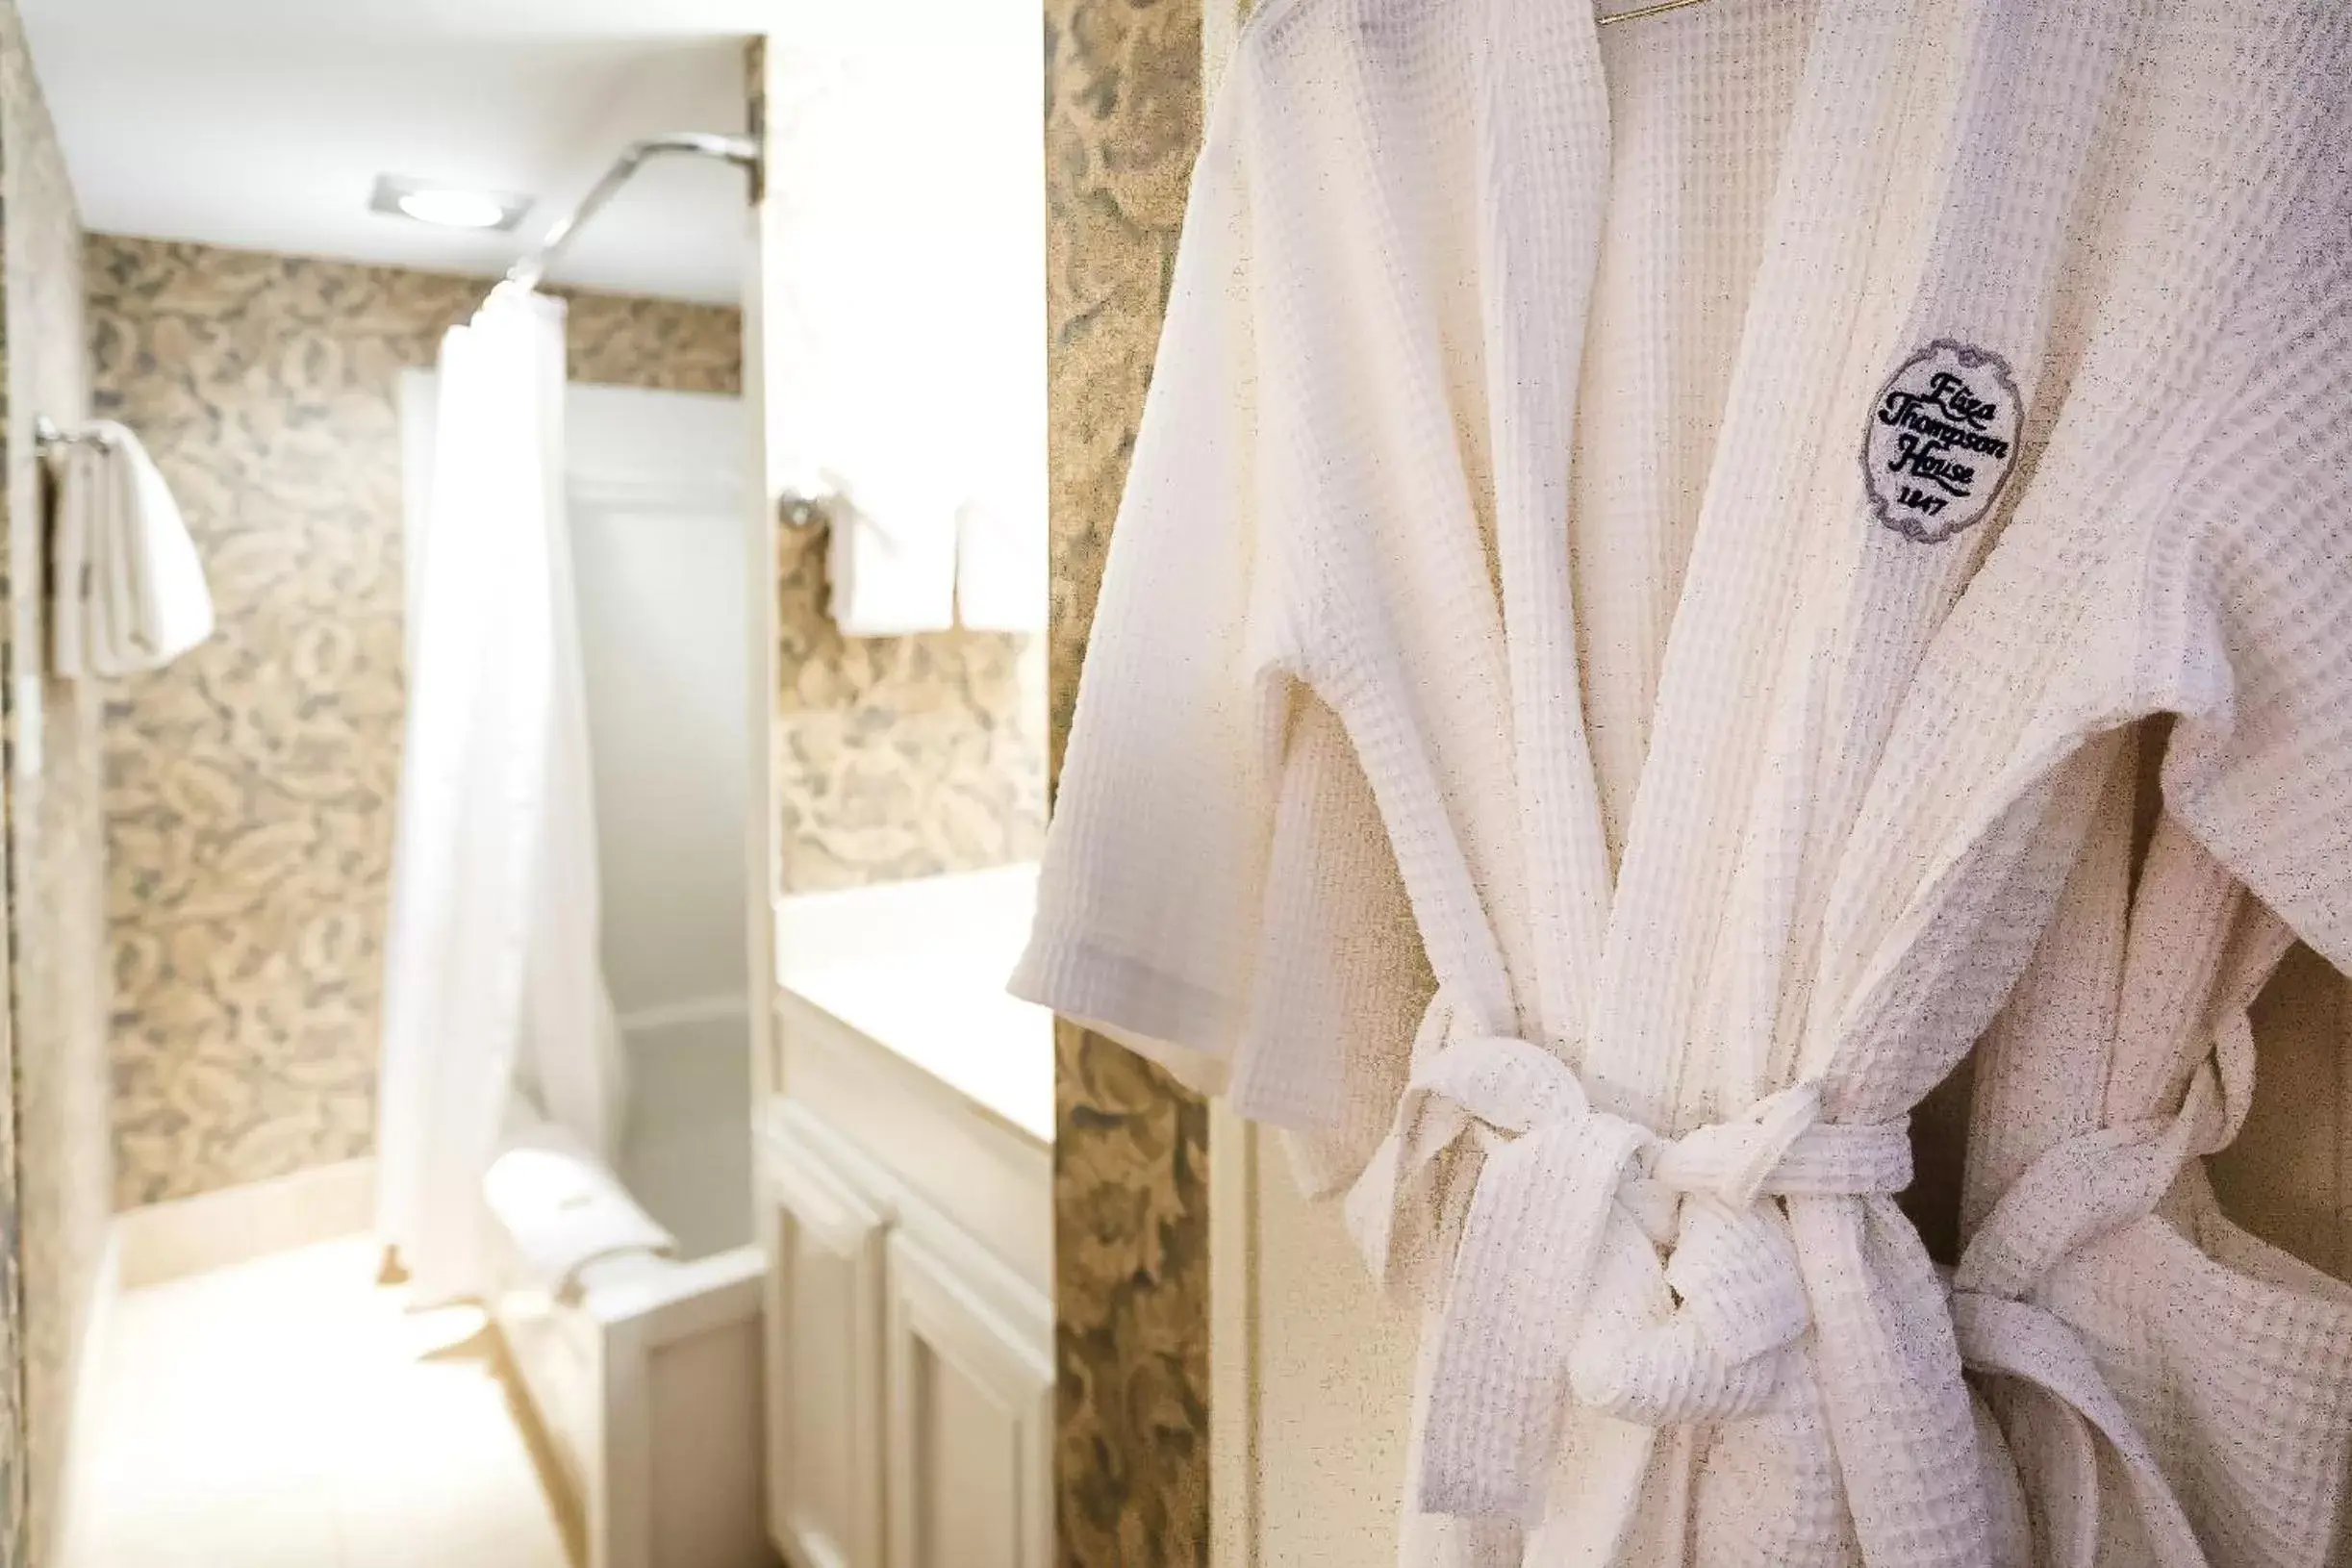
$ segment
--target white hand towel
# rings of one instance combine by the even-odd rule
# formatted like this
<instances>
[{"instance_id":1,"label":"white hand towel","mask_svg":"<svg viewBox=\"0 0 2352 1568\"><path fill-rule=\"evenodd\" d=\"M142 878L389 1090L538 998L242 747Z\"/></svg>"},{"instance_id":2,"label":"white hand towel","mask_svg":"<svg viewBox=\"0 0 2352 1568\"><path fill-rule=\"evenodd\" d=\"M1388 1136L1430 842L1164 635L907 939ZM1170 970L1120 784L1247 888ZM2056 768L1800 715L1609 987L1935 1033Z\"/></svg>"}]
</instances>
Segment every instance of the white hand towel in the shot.
<instances>
[{"instance_id":1,"label":"white hand towel","mask_svg":"<svg viewBox=\"0 0 2352 1568\"><path fill-rule=\"evenodd\" d=\"M215 627L214 606L198 555L171 492L136 436L119 422L92 421L76 433L90 438L61 444L54 457L58 513L53 538L53 645L57 674L113 676L159 668L210 636Z\"/></svg>"},{"instance_id":2,"label":"white hand towel","mask_svg":"<svg viewBox=\"0 0 2352 1568\"><path fill-rule=\"evenodd\" d=\"M509 1131L504 1149L482 1178L486 1204L536 1277L559 1298L568 1295L582 1268L597 1259L631 1251L674 1255L676 1240L637 1203L615 1174L575 1136L555 1123L529 1122Z\"/></svg>"},{"instance_id":3,"label":"white hand towel","mask_svg":"<svg viewBox=\"0 0 2352 1568\"><path fill-rule=\"evenodd\" d=\"M956 598L959 622L968 629L1010 633L1042 633L1047 623L1049 588L1048 529L1043 496L1017 493L974 496L959 510L957 518Z\"/></svg>"},{"instance_id":4,"label":"white hand towel","mask_svg":"<svg viewBox=\"0 0 2352 1568\"><path fill-rule=\"evenodd\" d=\"M954 624L957 534L953 504L927 484L868 477L852 484L837 475L830 476L828 569L830 615L846 637L886 637L948 629Z\"/></svg>"}]
</instances>

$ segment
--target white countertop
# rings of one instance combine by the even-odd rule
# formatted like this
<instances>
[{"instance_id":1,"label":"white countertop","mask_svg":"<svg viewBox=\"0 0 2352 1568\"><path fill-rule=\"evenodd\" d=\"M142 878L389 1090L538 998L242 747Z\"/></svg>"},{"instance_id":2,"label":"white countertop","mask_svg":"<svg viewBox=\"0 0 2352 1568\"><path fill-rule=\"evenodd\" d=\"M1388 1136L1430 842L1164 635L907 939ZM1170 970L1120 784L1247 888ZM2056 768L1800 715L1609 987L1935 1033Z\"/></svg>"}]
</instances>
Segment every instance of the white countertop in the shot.
<instances>
[{"instance_id":1,"label":"white countertop","mask_svg":"<svg viewBox=\"0 0 2352 1568\"><path fill-rule=\"evenodd\" d=\"M827 893L786 897L776 904L775 940L778 985L1011 1124L1049 1144L1053 1135L1053 1049L1050 1012L1008 996L1003 987L1025 941L1035 899L1035 866L1025 865Z\"/></svg>"}]
</instances>

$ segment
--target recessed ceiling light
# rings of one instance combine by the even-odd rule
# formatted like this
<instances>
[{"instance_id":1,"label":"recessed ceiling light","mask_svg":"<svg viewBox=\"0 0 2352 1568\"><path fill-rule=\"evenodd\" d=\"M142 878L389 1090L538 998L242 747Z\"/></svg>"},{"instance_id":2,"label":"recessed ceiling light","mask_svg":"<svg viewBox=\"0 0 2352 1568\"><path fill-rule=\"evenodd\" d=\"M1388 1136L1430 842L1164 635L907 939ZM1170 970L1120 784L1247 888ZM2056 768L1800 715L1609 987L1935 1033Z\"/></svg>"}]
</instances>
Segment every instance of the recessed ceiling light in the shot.
<instances>
[{"instance_id":1,"label":"recessed ceiling light","mask_svg":"<svg viewBox=\"0 0 2352 1568\"><path fill-rule=\"evenodd\" d=\"M390 174L378 176L369 200L370 209L439 226L480 231L505 231L514 229L531 206L530 197L489 191Z\"/></svg>"},{"instance_id":2,"label":"recessed ceiling light","mask_svg":"<svg viewBox=\"0 0 2352 1568\"><path fill-rule=\"evenodd\" d=\"M477 191L430 188L405 192L397 198L397 206L404 215L423 222L462 229L495 229L506 217L506 209L497 199Z\"/></svg>"}]
</instances>

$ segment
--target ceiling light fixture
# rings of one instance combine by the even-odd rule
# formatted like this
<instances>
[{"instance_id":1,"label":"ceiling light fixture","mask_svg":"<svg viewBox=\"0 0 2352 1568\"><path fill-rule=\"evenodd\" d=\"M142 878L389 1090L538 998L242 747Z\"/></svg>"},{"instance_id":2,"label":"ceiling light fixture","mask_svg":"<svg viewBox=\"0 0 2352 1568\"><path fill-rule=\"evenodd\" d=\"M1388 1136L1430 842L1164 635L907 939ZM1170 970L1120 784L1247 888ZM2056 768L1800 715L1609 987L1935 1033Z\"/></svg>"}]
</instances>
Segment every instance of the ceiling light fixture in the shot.
<instances>
[{"instance_id":1,"label":"ceiling light fixture","mask_svg":"<svg viewBox=\"0 0 2352 1568\"><path fill-rule=\"evenodd\" d=\"M489 229L497 227L505 218L505 209L496 199L476 191L442 189L425 189L407 192L397 198L398 209L407 215L422 222L462 229Z\"/></svg>"},{"instance_id":2,"label":"ceiling light fixture","mask_svg":"<svg viewBox=\"0 0 2352 1568\"><path fill-rule=\"evenodd\" d=\"M388 174L378 176L368 203L371 210L443 227L478 231L512 231L533 204L528 196L489 191Z\"/></svg>"}]
</instances>

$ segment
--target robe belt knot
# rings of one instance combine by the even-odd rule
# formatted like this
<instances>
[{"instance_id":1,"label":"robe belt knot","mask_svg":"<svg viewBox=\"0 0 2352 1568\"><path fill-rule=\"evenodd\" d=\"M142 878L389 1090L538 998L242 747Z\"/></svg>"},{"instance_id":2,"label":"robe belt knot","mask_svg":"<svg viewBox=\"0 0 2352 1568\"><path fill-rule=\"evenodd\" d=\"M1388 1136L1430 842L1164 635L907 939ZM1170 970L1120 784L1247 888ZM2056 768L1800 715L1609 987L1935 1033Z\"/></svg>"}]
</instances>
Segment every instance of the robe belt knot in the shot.
<instances>
[{"instance_id":1,"label":"robe belt knot","mask_svg":"<svg viewBox=\"0 0 2352 1568\"><path fill-rule=\"evenodd\" d=\"M1419 1505L1432 1512L1530 1517L1539 1511L1566 1395L1610 1417L1656 1426L1739 1417L1765 1407L1780 1390L1810 1314L1794 1241L1773 1197L1891 1194L1909 1182L1911 1154L1905 1122L1842 1126L1822 1121L1820 1086L1806 1082L1766 1097L1743 1115L1671 1138L1593 1106L1576 1074L1549 1052L1516 1038L1453 1037L1417 1065L1384 1154L1397 1201L1429 1189L1413 1176L1469 1133L1484 1153L1460 1232L1439 1327L1424 1436Z\"/></svg>"}]
</instances>

